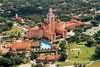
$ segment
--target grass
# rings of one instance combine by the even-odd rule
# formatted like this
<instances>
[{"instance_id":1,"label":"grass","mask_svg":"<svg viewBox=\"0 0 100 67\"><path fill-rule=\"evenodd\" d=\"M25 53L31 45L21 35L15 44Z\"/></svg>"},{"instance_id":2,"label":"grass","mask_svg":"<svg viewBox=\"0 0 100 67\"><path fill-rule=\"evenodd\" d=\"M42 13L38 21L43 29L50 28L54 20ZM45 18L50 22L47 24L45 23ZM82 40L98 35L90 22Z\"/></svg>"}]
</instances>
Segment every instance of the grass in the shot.
<instances>
[{"instance_id":1,"label":"grass","mask_svg":"<svg viewBox=\"0 0 100 67\"><path fill-rule=\"evenodd\" d=\"M83 45L78 45L75 43L71 43L68 45L71 45L66 47L68 47L67 51L69 52L68 58L67 58L66 62L56 62L62 67L62 66L73 65L75 63L82 63L86 64L90 62L91 57L94 53L95 51L95 47L87 47ZM77 50L71 50L73 49L79 49ZM79 51L79 55L78 53Z\"/></svg>"},{"instance_id":2,"label":"grass","mask_svg":"<svg viewBox=\"0 0 100 67\"><path fill-rule=\"evenodd\" d=\"M69 55L68 59L71 61L75 62L75 63L79 62L77 63L88 63L89 62L91 57L94 53L95 49L95 47L87 47L82 45L78 46L75 44L74 45L73 44L71 48L70 46L70 49L73 49L72 47L75 47L74 50L76 48L81 50L77 50L73 51L69 50L70 55Z\"/></svg>"}]
</instances>

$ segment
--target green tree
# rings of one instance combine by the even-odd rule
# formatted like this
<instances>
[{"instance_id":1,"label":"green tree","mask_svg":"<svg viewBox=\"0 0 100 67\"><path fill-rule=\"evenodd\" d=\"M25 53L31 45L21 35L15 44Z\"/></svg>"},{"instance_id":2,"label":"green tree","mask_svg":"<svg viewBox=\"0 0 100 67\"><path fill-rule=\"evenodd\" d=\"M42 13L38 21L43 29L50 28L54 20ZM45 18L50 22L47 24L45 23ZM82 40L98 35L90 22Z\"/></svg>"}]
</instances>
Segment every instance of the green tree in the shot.
<instances>
[{"instance_id":1,"label":"green tree","mask_svg":"<svg viewBox=\"0 0 100 67\"><path fill-rule=\"evenodd\" d=\"M89 21L93 19L93 17L89 16L80 16L79 19L80 20L84 22Z\"/></svg>"},{"instance_id":2,"label":"green tree","mask_svg":"<svg viewBox=\"0 0 100 67\"><path fill-rule=\"evenodd\" d=\"M65 51L61 51L60 54L61 55L59 59L59 61L65 61L67 59L67 55Z\"/></svg>"},{"instance_id":3,"label":"green tree","mask_svg":"<svg viewBox=\"0 0 100 67\"><path fill-rule=\"evenodd\" d=\"M79 12L77 13L85 12L82 10L89 11L87 9L93 6L92 5L89 1L88 3L84 2L82 1L84 0L77 0L79 1L73 0L69 1L71 0L15 0L17 1L13 0L1 0L0 3L4 4L3 5L4 14L3 12L3 14L1 13L3 16L9 16L9 14L10 14L14 15L16 12L22 15L29 15L33 14L37 15L35 14L39 15L39 13L42 13L44 16L46 14L49 7L56 8L57 12L56 10L57 14L63 14L64 15L72 13L71 12L75 13ZM42 7L43 10L42 11L37 7ZM11 13L8 12L10 9Z\"/></svg>"},{"instance_id":4,"label":"green tree","mask_svg":"<svg viewBox=\"0 0 100 67\"><path fill-rule=\"evenodd\" d=\"M8 52L8 53L4 55L1 59L2 60L4 60L4 62L1 61L1 63L0 61L1 65L6 66L4 65L9 65L7 67L11 66L15 66L20 64L23 63L23 57L18 56L10 52Z\"/></svg>"},{"instance_id":5,"label":"green tree","mask_svg":"<svg viewBox=\"0 0 100 67\"><path fill-rule=\"evenodd\" d=\"M11 29L13 25L13 24L14 23L10 22L6 24L8 25L7 26Z\"/></svg>"},{"instance_id":6,"label":"green tree","mask_svg":"<svg viewBox=\"0 0 100 67\"><path fill-rule=\"evenodd\" d=\"M60 42L59 47L62 49L60 50L65 50L67 45L65 40L64 40Z\"/></svg>"},{"instance_id":7,"label":"green tree","mask_svg":"<svg viewBox=\"0 0 100 67\"><path fill-rule=\"evenodd\" d=\"M100 46L97 46L95 52L95 53L92 58L94 60L100 60Z\"/></svg>"},{"instance_id":8,"label":"green tree","mask_svg":"<svg viewBox=\"0 0 100 67\"><path fill-rule=\"evenodd\" d=\"M0 60L0 66L8 67L12 66L12 62L9 58L1 57Z\"/></svg>"},{"instance_id":9,"label":"green tree","mask_svg":"<svg viewBox=\"0 0 100 67\"><path fill-rule=\"evenodd\" d=\"M93 26L98 26L100 23L100 22L96 20L92 20L91 22Z\"/></svg>"},{"instance_id":10,"label":"green tree","mask_svg":"<svg viewBox=\"0 0 100 67\"><path fill-rule=\"evenodd\" d=\"M93 41L87 41L87 44L86 42L85 46L90 47L92 47L94 43Z\"/></svg>"},{"instance_id":11,"label":"green tree","mask_svg":"<svg viewBox=\"0 0 100 67\"><path fill-rule=\"evenodd\" d=\"M66 45L67 45L65 40L61 41L59 46L61 49L59 51L60 56L61 54L59 61L65 61L67 57L66 50Z\"/></svg>"},{"instance_id":12,"label":"green tree","mask_svg":"<svg viewBox=\"0 0 100 67\"><path fill-rule=\"evenodd\" d=\"M31 52L31 60L36 59L37 55L35 52Z\"/></svg>"},{"instance_id":13,"label":"green tree","mask_svg":"<svg viewBox=\"0 0 100 67\"><path fill-rule=\"evenodd\" d=\"M10 28L6 25L0 25L0 32L8 31Z\"/></svg>"},{"instance_id":14,"label":"green tree","mask_svg":"<svg viewBox=\"0 0 100 67\"><path fill-rule=\"evenodd\" d=\"M0 23L6 23L7 19L3 18L5 17L0 17Z\"/></svg>"},{"instance_id":15,"label":"green tree","mask_svg":"<svg viewBox=\"0 0 100 67\"><path fill-rule=\"evenodd\" d=\"M70 16L60 15L60 18L61 20L67 22L65 21L70 21L72 17Z\"/></svg>"},{"instance_id":16,"label":"green tree","mask_svg":"<svg viewBox=\"0 0 100 67\"><path fill-rule=\"evenodd\" d=\"M94 38L96 41L96 43L100 44L100 31L98 31L95 35L94 33Z\"/></svg>"},{"instance_id":17,"label":"green tree","mask_svg":"<svg viewBox=\"0 0 100 67\"><path fill-rule=\"evenodd\" d=\"M18 65L22 63L23 63L23 58L21 57L14 57L15 64Z\"/></svg>"}]
</instances>

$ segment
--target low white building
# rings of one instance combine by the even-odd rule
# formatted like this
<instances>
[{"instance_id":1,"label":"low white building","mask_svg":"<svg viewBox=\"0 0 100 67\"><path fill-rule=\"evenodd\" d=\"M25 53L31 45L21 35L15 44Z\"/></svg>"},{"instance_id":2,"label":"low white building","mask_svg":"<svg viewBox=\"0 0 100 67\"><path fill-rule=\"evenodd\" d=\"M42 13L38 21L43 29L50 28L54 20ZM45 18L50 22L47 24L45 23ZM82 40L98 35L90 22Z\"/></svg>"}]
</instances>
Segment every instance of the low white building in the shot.
<instances>
[{"instance_id":1,"label":"low white building","mask_svg":"<svg viewBox=\"0 0 100 67\"><path fill-rule=\"evenodd\" d=\"M65 37L69 38L75 35L75 31L74 33L72 29L70 32L67 32L67 36Z\"/></svg>"}]
</instances>

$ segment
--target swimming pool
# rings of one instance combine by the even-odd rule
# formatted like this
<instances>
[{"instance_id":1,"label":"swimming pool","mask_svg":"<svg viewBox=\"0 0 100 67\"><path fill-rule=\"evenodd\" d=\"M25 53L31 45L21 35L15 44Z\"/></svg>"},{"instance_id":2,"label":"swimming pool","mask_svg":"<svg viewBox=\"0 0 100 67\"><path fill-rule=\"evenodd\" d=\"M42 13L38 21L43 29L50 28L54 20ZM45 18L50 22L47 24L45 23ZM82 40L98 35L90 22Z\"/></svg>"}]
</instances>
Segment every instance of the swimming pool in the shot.
<instances>
[{"instance_id":1,"label":"swimming pool","mask_svg":"<svg viewBox=\"0 0 100 67\"><path fill-rule=\"evenodd\" d=\"M51 45L48 40L41 40L40 43L41 47L39 48L44 49L51 49Z\"/></svg>"}]
</instances>

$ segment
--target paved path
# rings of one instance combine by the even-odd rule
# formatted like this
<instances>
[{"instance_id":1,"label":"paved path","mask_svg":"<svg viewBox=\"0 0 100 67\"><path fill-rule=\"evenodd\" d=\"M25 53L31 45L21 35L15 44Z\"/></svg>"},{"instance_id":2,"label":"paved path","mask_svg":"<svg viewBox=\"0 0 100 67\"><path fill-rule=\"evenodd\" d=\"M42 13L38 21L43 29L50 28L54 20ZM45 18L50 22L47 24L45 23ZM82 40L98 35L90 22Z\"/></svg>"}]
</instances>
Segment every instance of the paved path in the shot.
<instances>
[{"instance_id":1,"label":"paved path","mask_svg":"<svg viewBox=\"0 0 100 67\"><path fill-rule=\"evenodd\" d=\"M25 64L22 64L17 67L31 67L31 64L29 63Z\"/></svg>"},{"instance_id":2,"label":"paved path","mask_svg":"<svg viewBox=\"0 0 100 67\"><path fill-rule=\"evenodd\" d=\"M62 66L65 67L75 67L73 66Z\"/></svg>"}]
</instances>

